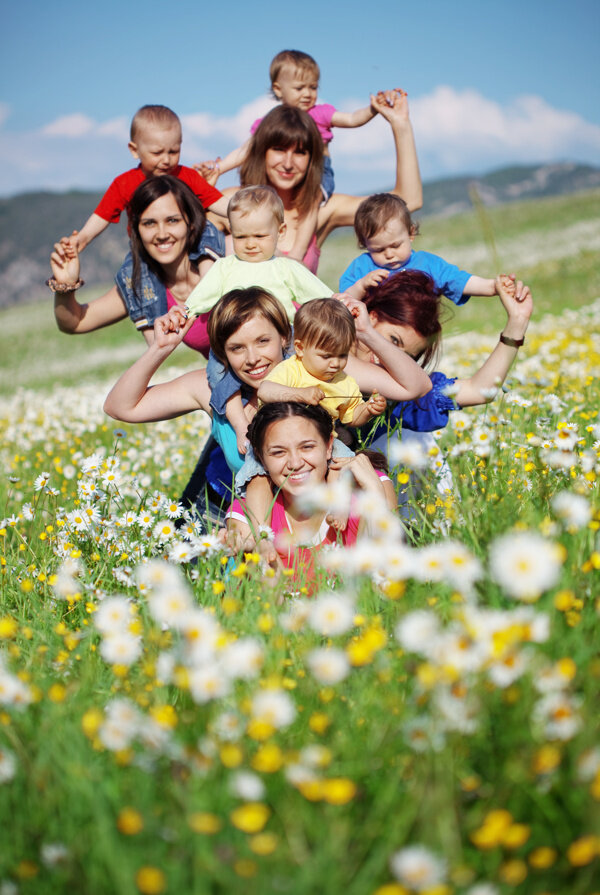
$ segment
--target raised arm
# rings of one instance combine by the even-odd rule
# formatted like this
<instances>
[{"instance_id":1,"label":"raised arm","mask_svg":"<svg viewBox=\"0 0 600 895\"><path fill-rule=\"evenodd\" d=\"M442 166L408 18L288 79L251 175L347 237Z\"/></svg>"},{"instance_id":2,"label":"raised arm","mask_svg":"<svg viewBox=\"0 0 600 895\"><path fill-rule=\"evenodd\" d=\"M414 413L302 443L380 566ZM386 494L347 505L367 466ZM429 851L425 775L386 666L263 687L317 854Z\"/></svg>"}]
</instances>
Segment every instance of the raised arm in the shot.
<instances>
[{"instance_id":1,"label":"raised arm","mask_svg":"<svg viewBox=\"0 0 600 895\"><path fill-rule=\"evenodd\" d=\"M79 252L83 251L86 246L109 226L109 222L95 213L92 213L76 237L76 246Z\"/></svg>"},{"instance_id":2,"label":"raised arm","mask_svg":"<svg viewBox=\"0 0 600 895\"><path fill-rule=\"evenodd\" d=\"M430 391L432 385L428 375L403 349L393 344L374 329L371 323L365 304L348 298L344 301L353 314L358 338L379 360L385 369L376 364L366 362L352 356L348 358L346 372L356 380L362 392L367 393L376 392L386 398L395 401L404 401L418 398Z\"/></svg>"},{"instance_id":3,"label":"raised arm","mask_svg":"<svg viewBox=\"0 0 600 895\"><path fill-rule=\"evenodd\" d=\"M149 386L152 376L182 340L193 321L188 319L183 327L178 327L168 315L156 319L154 326L154 340L144 353L119 379L107 397L104 406L104 411L113 418L127 422L150 422L173 418L202 408L210 414L210 391L204 370L193 371L166 383Z\"/></svg>"},{"instance_id":4,"label":"raised arm","mask_svg":"<svg viewBox=\"0 0 600 895\"><path fill-rule=\"evenodd\" d=\"M70 334L80 334L93 331L119 321L127 316L127 310L115 286L105 294L88 303L81 304L77 301L75 289L54 292L54 312L58 327L62 332ZM75 230L72 236L55 245L50 260L55 288L60 290L62 286L77 285L80 275L79 255L75 241L78 234Z\"/></svg>"},{"instance_id":5,"label":"raised arm","mask_svg":"<svg viewBox=\"0 0 600 895\"><path fill-rule=\"evenodd\" d=\"M398 89L391 91L380 92L374 97L370 97L374 109L390 122L395 143L396 151L396 180L395 185L391 192L403 198L411 212L417 210L422 207L423 199L422 185L414 136L410 120L407 95L405 91Z\"/></svg>"},{"instance_id":6,"label":"raised arm","mask_svg":"<svg viewBox=\"0 0 600 895\"><path fill-rule=\"evenodd\" d=\"M511 294L512 290L506 288L503 282L503 278L499 277L496 281L496 288L501 301L507 313L507 322L502 331L501 337L520 344L511 345L499 342L482 366L471 378L457 381L458 390L454 396L457 403L461 406L471 406L488 403L494 399L497 390L503 383L516 357L518 350L524 338L533 309L533 302L529 288L520 283L516 283L516 294Z\"/></svg>"},{"instance_id":7,"label":"raised arm","mask_svg":"<svg viewBox=\"0 0 600 895\"><path fill-rule=\"evenodd\" d=\"M245 161L251 137L247 139L243 144L230 152L223 158L218 157L213 161L206 161L193 166L205 179L214 185L219 176L240 166Z\"/></svg>"},{"instance_id":8,"label":"raised arm","mask_svg":"<svg viewBox=\"0 0 600 895\"><path fill-rule=\"evenodd\" d=\"M331 125L335 127L346 128L354 128L362 126L370 121L378 112L370 105L352 112L341 112L336 110L331 119Z\"/></svg>"},{"instance_id":9,"label":"raised arm","mask_svg":"<svg viewBox=\"0 0 600 895\"><path fill-rule=\"evenodd\" d=\"M373 109L389 121L392 129L396 154L396 172L395 183L391 192L403 198L412 212L422 206L422 186L412 127L410 121L406 93L395 90L382 92L370 97ZM340 194L335 193L319 211L317 241L320 247L331 232L338 227L352 226L357 209L365 197Z\"/></svg>"}]
</instances>

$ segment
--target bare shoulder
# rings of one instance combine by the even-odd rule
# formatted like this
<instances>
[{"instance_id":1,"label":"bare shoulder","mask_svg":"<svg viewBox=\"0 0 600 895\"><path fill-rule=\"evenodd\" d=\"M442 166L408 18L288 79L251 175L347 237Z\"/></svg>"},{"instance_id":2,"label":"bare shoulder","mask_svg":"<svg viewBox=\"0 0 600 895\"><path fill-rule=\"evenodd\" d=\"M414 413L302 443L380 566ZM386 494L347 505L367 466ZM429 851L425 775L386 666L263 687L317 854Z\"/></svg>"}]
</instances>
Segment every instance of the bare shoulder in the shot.
<instances>
[{"instance_id":1,"label":"bare shoulder","mask_svg":"<svg viewBox=\"0 0 600 895\"><path fill-rule=\"evenodd\" d=\"M317 242L320 247L329 234L335 229L346 226L353 226L356 212L364 197L360 197L338 193L334 193L325 205L320 207L317 220Z\"/></svg>"}]
</instances>

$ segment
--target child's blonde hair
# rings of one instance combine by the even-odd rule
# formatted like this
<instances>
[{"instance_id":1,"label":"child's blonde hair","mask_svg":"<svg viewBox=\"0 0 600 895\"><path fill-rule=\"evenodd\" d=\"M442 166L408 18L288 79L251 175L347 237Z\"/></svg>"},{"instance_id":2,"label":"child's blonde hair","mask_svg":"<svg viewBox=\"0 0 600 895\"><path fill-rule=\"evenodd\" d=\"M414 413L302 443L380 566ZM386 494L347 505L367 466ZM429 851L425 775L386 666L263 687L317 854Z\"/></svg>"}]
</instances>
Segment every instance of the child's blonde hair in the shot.
<instances>
[{"instance_id":1,"label":"child's blonde hair","mask_svg":"<svg viewBox=\"0 0 600 895\"><path fill-rule=\"evenodd\" d=\"M277 82L282 72L285 68L292 69L296 72L306 73L317 81L320 79L320 69L314 58L303 52L295 50L285 50L278 53L273 59L270 66L270 75L271 85Z\"/></svg>"},{"instance_id":2,"label":"child's blonde hair","mask_svg":"<svg viewBox=\"0 0 600 895\"><path fill-rule=\"evenodd\" d=\"M393 194L388 193L372 194L360 203L355 216L354 227L360 248L365 248L367 241L383 230L388 222L393 219L400 219L410 235L414 236L418 234L418 224L413 222L408 207L403 199Z\"/></svg>"},{"instance_id":3,"label":"child's blonde hair","mask_svg":"<svg viewBox=\"0 0 600 895\"><path fill-rule=\"evenodd\" d=\"M130 128L130 141L135 142L140 130L145 127L153 125L163 129L170 127L177 126L181 129L181 123L179 117L168 107L161 105L143 105L135 114L132 120Z\"/></svg>"},{"instance_id":4,"label":"child's blonde hair","mask_svg":"<svg viewBox=\"0 0 600 895\"><path fill-rule=\"evenodd\" d=\"M347 307L340 300L329 298L309 300L297 310L294 320L294 339L302 342L304 347L310 347L329 351L335 355L348 354L356 339L356 331L354 319Z\"/></svg>"},{"instance_id":5,"label":"child's blonde hair","mask_svg":"<svg viewBox=\"0 0 600 895\"><path fill-rule=\"evenodd\" d=\"M261 208L268 208L279 227L284 221L284 207L281 199L273 188L269 186L249 186L239 190L232 196L227 209L228 218L231 225L231 214L237 212L246 215Z\"/></svg>"}]
</instances>

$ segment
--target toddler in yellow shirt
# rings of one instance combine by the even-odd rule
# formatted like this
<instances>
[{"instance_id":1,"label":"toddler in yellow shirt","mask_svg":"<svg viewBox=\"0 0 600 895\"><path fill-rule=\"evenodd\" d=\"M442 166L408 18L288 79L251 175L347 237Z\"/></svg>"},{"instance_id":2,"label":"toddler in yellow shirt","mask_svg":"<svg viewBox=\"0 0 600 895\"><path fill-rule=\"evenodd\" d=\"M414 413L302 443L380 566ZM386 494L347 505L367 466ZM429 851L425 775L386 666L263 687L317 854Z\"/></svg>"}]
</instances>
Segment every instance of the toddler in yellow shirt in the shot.
<instances>
[{"instance_id":1,"label":"toddler in yellow shirt","mask_svg":"<svg viewBox=\"0 0 600 895\"><path fill-rule=\"evenodd\" d=\"M297 311L294 320L294 341L295 355L277 365L259 386L258 397L261 402L294 401L307 404L321 404L330 414L332 419L353 427L361 426L386 409L386 399L375 393L365 402L355 379L344 373L349 353L356 339L354 317L341 301L331 298L321 298L306 302ZM247 456L244 465L236 476L236 489L247 488L245 506L252 526L260 525L269 514L273 497L263 469L253 456ZM352 452L336 438L333 443L333 457L352 456ZM329 513L327 520L337 530L345 528L347 516ZM330 481L339 473L331 470Z\"/></svg>"},{"instance_id":2,"label":"toddler in yellow shirt","mask_svg":"<svg viewBox=\"0 0 600 895\"><path fill-rule=\"evenodd\" d=\"M276 366L259 386L258 397L261 402L296 401L308 404L321 404L333 418L348 426L361 426L385 410L386 400L375 393L365 402L356 381L344 372L350 350L356 339L355 323L351 313L342 302L332 298L321 298L307 302L298 309L294 321L294 355Z\"/></svg>"}]
</instances>

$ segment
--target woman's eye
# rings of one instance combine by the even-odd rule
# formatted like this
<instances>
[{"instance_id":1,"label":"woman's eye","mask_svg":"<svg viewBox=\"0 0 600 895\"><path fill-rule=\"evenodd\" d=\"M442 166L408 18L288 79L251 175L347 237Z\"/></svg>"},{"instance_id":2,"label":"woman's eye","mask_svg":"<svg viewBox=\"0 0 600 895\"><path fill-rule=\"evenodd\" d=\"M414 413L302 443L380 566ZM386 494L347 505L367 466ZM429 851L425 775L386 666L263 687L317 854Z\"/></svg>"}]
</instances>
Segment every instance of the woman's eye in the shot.
<instances>
[{"instance_id":1,"label":"woman's eye","mask_svg":"<svg viewBox=\"0 0 600 895\"><path fill-rule=\"evenodd\" d=\"M391 335L390 340L395 346L399 347L400 344L398 338L394 336L392 336Z\"/></svg>"}]
</instances>

